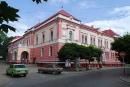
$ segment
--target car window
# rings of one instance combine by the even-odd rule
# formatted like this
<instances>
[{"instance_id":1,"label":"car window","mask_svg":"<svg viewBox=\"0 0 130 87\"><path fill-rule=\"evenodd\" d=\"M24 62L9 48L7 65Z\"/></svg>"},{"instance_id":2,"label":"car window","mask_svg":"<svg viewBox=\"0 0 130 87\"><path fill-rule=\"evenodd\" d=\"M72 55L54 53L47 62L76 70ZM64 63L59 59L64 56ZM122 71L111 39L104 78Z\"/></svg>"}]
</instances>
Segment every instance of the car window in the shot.
<instances>
[{"instance_id":1,"label":"car window","mask_svg":"<svg viewBox=\"0 0 130 87\"><path fill-rule=\"evenodd\" d=\"M25 68L25 65L15 65L15 68Z\"/></svg>"}]
</instances>

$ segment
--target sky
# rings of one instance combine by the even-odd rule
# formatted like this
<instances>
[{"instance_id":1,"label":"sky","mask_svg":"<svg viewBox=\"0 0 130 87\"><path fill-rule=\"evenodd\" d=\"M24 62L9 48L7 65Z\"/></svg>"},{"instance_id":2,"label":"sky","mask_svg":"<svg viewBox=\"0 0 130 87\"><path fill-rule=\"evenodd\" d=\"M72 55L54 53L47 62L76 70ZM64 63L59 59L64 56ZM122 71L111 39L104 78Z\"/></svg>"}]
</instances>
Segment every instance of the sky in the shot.
<instances>
[{"instance_id":1,"label":"sky","mask_svg":"<svg viewBox=\"0 0 130 87\"><path fill-rule=\"evenodd\" d=\"M99 28L102 30L111 29L117 33L121 35L126 34L124 33L130 32L130 0L48 0L48 1L41 4L37 4L33 2L31 1L33 0L5 0L9 5L18 9L19 9L18 15L19 13L20 17L18 22L10 22L10 25L14 26L17 29L16 32L9 32L8 35L11 36L19 36L23 35L26 30L38 23L43 21L49 17L54 14L58 11L62 9L62 5L63 7L63 9L71 14L78 19L82 21L81 22L87 25L94 25L94 27Z\"/></svg>"}]
</instances>

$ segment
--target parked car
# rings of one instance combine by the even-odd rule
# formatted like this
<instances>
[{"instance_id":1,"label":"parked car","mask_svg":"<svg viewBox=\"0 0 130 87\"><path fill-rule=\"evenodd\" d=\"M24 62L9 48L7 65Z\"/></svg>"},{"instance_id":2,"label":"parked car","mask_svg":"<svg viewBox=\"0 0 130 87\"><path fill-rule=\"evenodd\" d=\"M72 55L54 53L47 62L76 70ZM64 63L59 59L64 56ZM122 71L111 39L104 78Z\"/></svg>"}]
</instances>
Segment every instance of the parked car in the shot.
<instances>
[{"instance_id":1,"label":"parked car","mask_svg":"<svg viewBox=\"0 0 130 87\"><path fill-rule=\"evenodd\" d=\"M14 76L19 75L19 76L23 75L25 78L28 73L28 70L25 64L10 64L8 68L6 70L6 74L9 75Z\"/></svg>"},{"instance_id":2,"label":"parked car","mask_svg":"<svg viewBox=\"0 0 130 87\"><path fill-rule=\"evenodd\" d=\"M63 70L64 69L55 64L46 64L46 65L38 67L38 72L41 73L55 74L61 74L61 73Z\"/></svg>"}]
</instances>

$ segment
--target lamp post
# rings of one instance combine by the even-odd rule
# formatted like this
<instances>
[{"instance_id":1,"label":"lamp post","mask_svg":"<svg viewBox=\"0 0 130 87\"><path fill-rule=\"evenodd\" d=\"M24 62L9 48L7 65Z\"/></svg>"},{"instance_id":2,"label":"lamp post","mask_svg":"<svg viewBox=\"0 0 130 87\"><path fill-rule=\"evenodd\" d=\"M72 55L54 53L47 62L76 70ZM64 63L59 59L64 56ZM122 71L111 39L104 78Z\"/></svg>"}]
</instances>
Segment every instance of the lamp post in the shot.
<instances>
[{"instance_id":1,"label":"lamp post","mask_svg":"<svg viewBox=\"0 0 130 87\"><path fill-rule=\"evenodd\" d=\"M121 57L123 61L123 65L124 67L123 68L123 72L125 76L125 63L124 59L126 55L127 54L123 51L118 54L121 56Z\"/></svg>"}]
</instances>

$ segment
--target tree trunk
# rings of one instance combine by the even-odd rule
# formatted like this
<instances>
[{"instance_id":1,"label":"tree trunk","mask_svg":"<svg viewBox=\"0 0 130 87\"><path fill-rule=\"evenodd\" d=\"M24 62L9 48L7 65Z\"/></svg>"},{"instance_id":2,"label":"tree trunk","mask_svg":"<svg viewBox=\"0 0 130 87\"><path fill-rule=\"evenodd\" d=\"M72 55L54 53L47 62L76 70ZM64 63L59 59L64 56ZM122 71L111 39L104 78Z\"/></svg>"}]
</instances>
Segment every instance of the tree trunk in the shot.
<instances>
[{"instance_id":1,"label":"tree trunk","mask_svg":"<svg viewBox=\"0 0 130 87\"><path fill-rule=\"evenodd\" d=\"M80 58L76 58L75 61L75 70L78 71L79 71L80 65Z\"/></svg>"},{"instance_id":2,"label":"tree trunk","mask_svg":"<svg viewBox=\"0 0 130 87\"><path fill-rule=\"evenodd\" d=\"M86 66L86 72L88 69L88 64L86 59L85 58Z\"/></svg>"},{"instance_id":3,"label":"tree trunk","mask_svg":"<svg viewBox=\"0 0 130 87\"><path fill-rule=\"evenodd\" d=\"M90 61L89 59L88 69L92 69L90 67Z\"/></svg>"}]
</instances>

